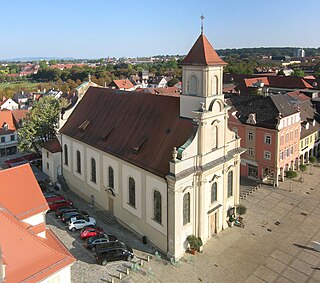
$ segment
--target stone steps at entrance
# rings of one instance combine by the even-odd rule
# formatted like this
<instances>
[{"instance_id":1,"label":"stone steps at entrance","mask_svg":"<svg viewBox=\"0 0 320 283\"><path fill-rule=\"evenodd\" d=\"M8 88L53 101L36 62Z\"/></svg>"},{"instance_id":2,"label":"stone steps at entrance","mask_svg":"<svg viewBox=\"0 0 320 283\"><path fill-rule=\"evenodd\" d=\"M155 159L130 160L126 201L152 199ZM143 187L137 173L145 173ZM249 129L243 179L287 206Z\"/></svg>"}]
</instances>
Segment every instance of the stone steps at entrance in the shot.
<instances>
[{"instance_id":1,"label":"stone steps at entrance","mask_svg":"<svg viewBox=\"0 0 320 283\"><path fill-rule=\"evenodd\" d=\"M100 220L107 224L114 224L118 223L118 222L115 216L110 212L106 210L99 210L97 211L96 212L96 213Z\"/></svg>"}]
</instances>

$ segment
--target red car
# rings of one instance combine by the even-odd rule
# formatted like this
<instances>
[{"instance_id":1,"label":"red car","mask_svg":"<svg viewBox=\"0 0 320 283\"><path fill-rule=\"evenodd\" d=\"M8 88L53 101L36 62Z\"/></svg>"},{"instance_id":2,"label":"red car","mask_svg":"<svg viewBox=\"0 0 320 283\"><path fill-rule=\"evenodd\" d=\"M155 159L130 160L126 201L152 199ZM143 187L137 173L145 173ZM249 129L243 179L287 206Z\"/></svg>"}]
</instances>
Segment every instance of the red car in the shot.
<instances>
[{"instance_id":1,"label":"red car","mask_svg":"<svg viewBox=\"0 0 320 283\"><path fill-rule=\"evenodd\" d=\"M71 206L74 204L71 201L63 199L59 199L61 200L52 201L48 201L48 205L51 211L56 211L57 209L58 208L64 206Z\"/></svg>"},{"instance_id":2,"label":"red car","mask_svg":"<svg viewBox=\"0 0 320 283\"><path fill-rule=\"evenodd\" d=\"M96 226L92 227L85 227L81 230L80 235L81 239L86 239L93 236L97 236L96 235L104 233L104 232L103 228Z\"/></svg>"}]
</instances>

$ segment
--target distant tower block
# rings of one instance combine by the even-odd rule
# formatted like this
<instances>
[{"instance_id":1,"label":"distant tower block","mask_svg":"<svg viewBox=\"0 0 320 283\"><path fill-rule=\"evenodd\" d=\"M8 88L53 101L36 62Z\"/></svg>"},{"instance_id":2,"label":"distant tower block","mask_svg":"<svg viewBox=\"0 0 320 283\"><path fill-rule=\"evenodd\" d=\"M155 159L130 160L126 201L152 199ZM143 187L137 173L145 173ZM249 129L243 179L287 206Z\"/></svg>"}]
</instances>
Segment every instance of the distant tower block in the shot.
<instances>
[{"instance_id":1,"label":"distant tower block","mask_svg":"<svg viewBox=\"0 0 320 283\"><path fill-rule=\"evenodd\" d=\"M305 50L301 48L297 48L299 49L294 50L294 57L301 58L305 57Z\"/></svg>"}]
</instances>

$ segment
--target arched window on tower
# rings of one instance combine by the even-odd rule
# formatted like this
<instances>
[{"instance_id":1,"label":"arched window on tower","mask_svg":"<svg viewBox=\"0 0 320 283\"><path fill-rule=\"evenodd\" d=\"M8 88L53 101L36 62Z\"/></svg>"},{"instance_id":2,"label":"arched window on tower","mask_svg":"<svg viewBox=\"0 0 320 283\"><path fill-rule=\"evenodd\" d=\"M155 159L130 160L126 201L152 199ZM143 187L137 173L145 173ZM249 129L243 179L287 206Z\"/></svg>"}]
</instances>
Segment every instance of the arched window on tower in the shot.
<instances>
[{"instance_id":1,"label":"arched window on tower","mask_svg":"<svg viewBox=\"0 0 320 283\"><path fill-rule=\"evenodd\" d=\"M212 94L214 95L218 95L219 93L219 81L217 76L215 75L212 80Z\"/></svg>"},{"instance_id":2,"label":"arched window on tower","mask_svg":"<svg viewBox=\"0 0 320 283\"><path fill-rule=\"evenodd\" d=\"M211 134L211 143L212 149L217 149L219 144L218 142L219 138L218 140L219 132L218 121L216 120L212 123Z\"/></svg>"},{"instance_id":3,"label":"arched window on tower","mask_svg":"<svg viewBox=\"0 0 320 283\"><path fill-rule=\"evenodd\" d=\"M190 193L185 193L183 197L183 225L184 225L190 222Z\"/></svg>"},{"instance_id":4,"label":"arched window on tower","mask_svg":"<svg viewBox=\"0 0 320 283\"><path fill-rule=\"evenodd\" d=\"M154 193L154 220L159 223L161 224L162 222L162 200L161 193L159 191L155 190Z\"/></svg>"},{"instance_id":5,"label":"arched window on tower","mask_svg":"<svg viewBox=\"0 0 320 283\"><path fill-rule=\"evenodd\" d=\"M198 85L197 77L194 75L192 75L189 80L188 83L188 94L193 95L197 95L197 91Z\"/></svg>"}]
</instances>

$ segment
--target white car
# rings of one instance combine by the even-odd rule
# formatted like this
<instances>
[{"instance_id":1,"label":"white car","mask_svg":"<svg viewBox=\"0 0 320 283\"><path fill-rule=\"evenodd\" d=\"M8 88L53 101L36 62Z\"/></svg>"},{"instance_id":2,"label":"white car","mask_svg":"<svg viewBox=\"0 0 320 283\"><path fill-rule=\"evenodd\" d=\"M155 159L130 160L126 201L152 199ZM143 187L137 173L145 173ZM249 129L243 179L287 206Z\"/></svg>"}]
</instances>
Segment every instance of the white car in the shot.
<instances>
[{"instance_id":1,"label":"white car","mask_svg":"<svg viewBox=\"0 0 320 283\"><path fill-rule=\"evenodd\" d=\"M86 220L84 219L74 220L69 223L69 230L71 230L73 232L79 229L81 229L86 226L92 225L96 225L96 220L94 218L90 217Z\"/></svg>"}]
</instances>

